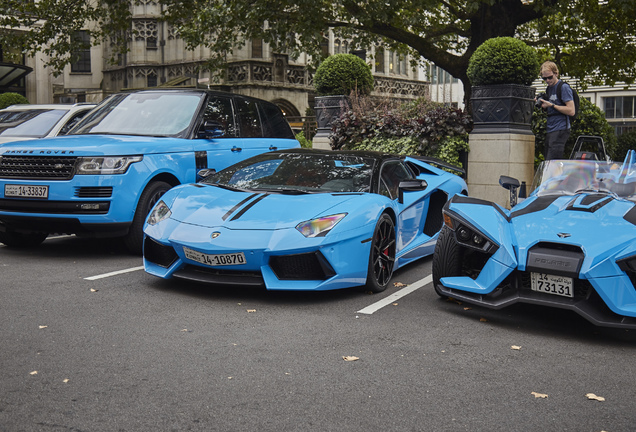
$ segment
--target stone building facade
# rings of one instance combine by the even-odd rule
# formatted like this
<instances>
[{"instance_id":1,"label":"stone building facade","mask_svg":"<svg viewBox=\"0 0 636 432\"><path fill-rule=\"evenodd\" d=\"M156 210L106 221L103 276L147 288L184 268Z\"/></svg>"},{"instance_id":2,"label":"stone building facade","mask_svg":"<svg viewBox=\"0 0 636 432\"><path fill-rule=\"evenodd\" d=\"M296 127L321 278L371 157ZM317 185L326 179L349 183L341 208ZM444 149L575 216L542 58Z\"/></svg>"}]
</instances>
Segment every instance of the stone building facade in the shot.
<instances>
[{"instance_id":1,"label":"stone building facade","mask_svg":"<svg viewBox=\"0 0 636 432\"><path fill-rule=\"evenodd\" d=\"M205 68L206 61L211 55L206 47L187 50L184 42L172 26L159 20L160 6L153 0L142 0L132 5L133 17L130 32L125 36L129 51L117 58L116 64L110 63L114 47L113 41L105 41L78 54L78 61L65 69L63 73L56 77L44 67L42 53L26 60L26 64L35 70L25 78L25 94L32 103L73 102L99 102L110 94L129 89L165 86L207 87L253 96L272 101L281 107L289 118L304 118L314 107L313 75L307 67L309 58L306 54L294 59L286 53L275 52L261 40L252 40L228 55L226 68L216 80ZM366 51L359 52L371 65L376 84L374 95L410 99L428 95L428 87L420 71L409 66L409 59L388 50L373 47ZM339 39L330 31L323 44L323 52L331 54L352 51L347 41ZM75 37L86 37L79 32Z\"/></svg>"}]
</instances>

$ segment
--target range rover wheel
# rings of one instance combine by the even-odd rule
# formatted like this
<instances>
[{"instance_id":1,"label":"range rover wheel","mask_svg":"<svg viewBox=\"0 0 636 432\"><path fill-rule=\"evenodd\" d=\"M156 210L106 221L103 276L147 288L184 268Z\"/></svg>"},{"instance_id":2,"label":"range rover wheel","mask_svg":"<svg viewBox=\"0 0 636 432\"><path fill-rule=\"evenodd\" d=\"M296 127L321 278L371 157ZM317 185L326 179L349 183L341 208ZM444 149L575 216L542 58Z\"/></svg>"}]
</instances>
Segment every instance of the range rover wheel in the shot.
<instances>
[{"instance_id":1,"label":"range rover wheel","mask_svg":"<svg viewBox=\"0 0 636 432\"><path fill-rule=\"evenodd\" d=\"M131 253L142 255L143 237L143 227L146 219L153 206L159 201L160 197L172 187L170 184L160 181L156 181L148 184L141 196L131 225L128 233L124 238L124 244Z\"/></svg>"},{"instance_id":2,"label":"range rover wheel","mask_svg":"<svg viewBox=\"0 0 636 432\"><path fill-rule=\"evenodd\" d=\"M384 291L388 285L393 273L396 249L396 240L394 224L390 216L385 213L381 215L376 225L373 236L370 255L366 288L372 292L376 293Z\"/></svg>"},{"instance_id":3,"label":"range rover wheel","mask_svg":"<svg viewBox=\"0 0 636 432\"><path fill-rule=\"evenodd\" d=\"M29 247L36 246L42 243L47 237L49 233L27 233L5 232L0 232L0 242L10 247Z\"/></svg>"},{"instance_id":4,"label":"range rover wheel","mask_svg":"<svg viewBox=\"0 0 636 432\"><path fill-rule=\"evenodd\" d=\"M441 278L449 276L457 276L461 275L462 264L461 263L462 256L460 248L455 239L453 231L446 226L443 226L438 238L434 252L433 259L432 268L433 284L436 292L440 297L445 298L449 297L440 292L438 286Z\"/></svg>"}]
</instances>

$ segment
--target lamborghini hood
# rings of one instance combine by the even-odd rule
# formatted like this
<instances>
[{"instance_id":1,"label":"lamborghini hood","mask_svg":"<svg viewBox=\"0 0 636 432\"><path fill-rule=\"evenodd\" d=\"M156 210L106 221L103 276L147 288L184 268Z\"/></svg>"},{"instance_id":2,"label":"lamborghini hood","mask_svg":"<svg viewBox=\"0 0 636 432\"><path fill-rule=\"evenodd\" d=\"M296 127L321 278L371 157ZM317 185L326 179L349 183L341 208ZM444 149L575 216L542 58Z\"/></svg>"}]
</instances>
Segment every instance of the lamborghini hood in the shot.
<instances>
[{"instance_id":1,"label":"lamborghini hood","mask_svg":"<svg viewBox=\"0 0 636 432\"><path fill-rule=\"evenodd\" d=\"M317 193L304 195L258 192L242 192L227 190L211 186L190 185L182 190L170 206L173 212L171 218L183 223L205 227L225 227L231 229L259 229L268 230L294 227L300 222L329 214L331 208L337 213L336 207L362 194L345 194ZM214 188L214 193L210 193L210 188Z\"/></svg>"}]
</instances>

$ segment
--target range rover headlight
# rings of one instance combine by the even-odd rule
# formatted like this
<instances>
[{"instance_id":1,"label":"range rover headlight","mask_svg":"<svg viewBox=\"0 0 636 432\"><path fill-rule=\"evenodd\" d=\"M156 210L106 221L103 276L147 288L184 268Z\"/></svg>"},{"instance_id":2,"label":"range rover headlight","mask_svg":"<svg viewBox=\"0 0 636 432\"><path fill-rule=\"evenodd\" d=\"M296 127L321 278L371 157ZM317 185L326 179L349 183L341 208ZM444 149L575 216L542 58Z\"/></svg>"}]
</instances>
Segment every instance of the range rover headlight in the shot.
<instances>
[{"instance_id":1,"label":"range rover headlight","mask_svg":"<svg viewBox=\"0 0 636 432\"><path fill-rule=\"evenodd\" d=\"M113 156L111 157L82 157L78 158L77 170L77 174L84 175L100 175L123 174L127 171L128 167L132 164L143 160L143 156Z\"/></svg>"},{"instance_id":2,"label":"range rover headlight","mask_svg":"<svg viewBox=\"0 0 636 432\"><path fill-rule=\"evenodd\" d=\"M342 213L334 215L322 217L300 223L296 227L297 230L307 238L320 237L324 236L341 220L348 214L346 213Z\"/></svg>"},{"instance_id":3,"label":"range rover headlight","mask_svg":"<svg viewBox=\"0 0 636 432\"><path fill-rule=\"evenodd\" d=\"M167 204L161 199L155 206L150 213L147 219L147 223L150 225L155 225L166 219L168 219L171 215L171 211Z\"/></svg>"}]
</instances>

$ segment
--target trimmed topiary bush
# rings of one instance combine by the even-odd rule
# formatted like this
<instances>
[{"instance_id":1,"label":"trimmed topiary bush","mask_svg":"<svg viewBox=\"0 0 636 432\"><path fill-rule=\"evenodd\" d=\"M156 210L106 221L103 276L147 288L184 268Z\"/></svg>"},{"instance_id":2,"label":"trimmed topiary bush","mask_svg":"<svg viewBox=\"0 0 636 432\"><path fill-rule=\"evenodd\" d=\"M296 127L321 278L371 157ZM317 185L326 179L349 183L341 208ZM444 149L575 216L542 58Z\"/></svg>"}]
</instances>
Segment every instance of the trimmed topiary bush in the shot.
<instances>
[{"instance_id":1,"label":"trimmed topiary bush","mask_svg":"<svg viewBox=\"0 0 636 432\"><path fill-rule=\"evenodd\" d=\"M374 82L370 67L360 58L352 54L336 54L329 57L322 62L318 68L314 76L314 85L318 94L322 96L339 95L349 96L353 91L361 95L367 95L373 90Z\"/></svg>"},{"instance_id":2,"label":"trimmed topiary bush","mask_svg":"<svg viewBox=\"0 0 636 432\"><path fill-rule=\"evenodd\" d=\"M29 101L23 96L17 93L8 92L0 94L0 109L3 109L9 106L16 104L29 104Z\"/></svg>"},{"instance_id":3,"label":"trimmed topiary bush","mask_svg":"<svg viewBox=\"0 0 636 432\"><path fill-rule=\"evenodd\" d=\"M540 65L536 51L522 41L511 37L499 37L486 40L483 44L479 46L470 58L467 74L473 86L508 84L530 85L539 73Z\"/></svg>"}]
</instances>

